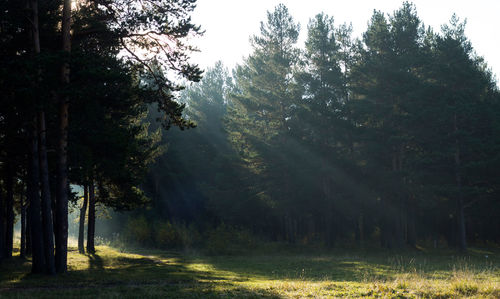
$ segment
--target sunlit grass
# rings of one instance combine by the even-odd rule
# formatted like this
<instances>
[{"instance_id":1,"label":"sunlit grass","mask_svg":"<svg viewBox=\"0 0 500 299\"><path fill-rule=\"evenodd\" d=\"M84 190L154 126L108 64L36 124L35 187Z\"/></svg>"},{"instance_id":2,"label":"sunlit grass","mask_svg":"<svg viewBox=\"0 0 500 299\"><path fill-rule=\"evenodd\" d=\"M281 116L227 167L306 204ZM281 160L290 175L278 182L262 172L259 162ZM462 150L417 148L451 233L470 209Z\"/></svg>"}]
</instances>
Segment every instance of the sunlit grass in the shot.
<instances>
[{"instance_id":1,"label":"sunlit grass","mask_svg":"<svg viewBox=\"0 0 500 299\"><path fill-rule=\"evenodd\" d=\"M17 257L3 263L0 272L0 297L26 298L83 297L121 298L156 297L192 298L223 297L273 297L277 298L330 297L446 298L500 298L500 283L499 252L471 252L467 255L457 256L450 252L423 253L419 252L394 253L374 252L349 253L337 251L325 254L293 254L289 253L265 255L214 256L147 250L139 250L127 253L105 246L98 246L96 255L81 255L72 247L68 256L68 274L51 277L29 274L30 263Z\"/></svg>"}]
</instances>

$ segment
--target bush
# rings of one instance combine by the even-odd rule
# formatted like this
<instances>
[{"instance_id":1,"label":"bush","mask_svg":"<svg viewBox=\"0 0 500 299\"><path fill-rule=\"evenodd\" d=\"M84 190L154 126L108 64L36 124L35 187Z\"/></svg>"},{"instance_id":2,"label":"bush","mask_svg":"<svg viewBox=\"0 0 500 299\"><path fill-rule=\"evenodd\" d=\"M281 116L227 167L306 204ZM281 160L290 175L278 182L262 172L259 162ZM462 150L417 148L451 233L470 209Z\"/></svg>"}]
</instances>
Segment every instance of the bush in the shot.
<instances>
[{"instance_id":1,"label":"bush","mask_svg":"<svg viewBox=\"0 0 500 299\"><path fill-rule=\"evenodd\" d=\"M127 227L125 231L127 235L127 240L142 246L150 245L152 238L152 229L146 218L142 215L138 217L128 219Z\"/></svg>"},{"instance_id":2,"label":"bush","mask_svg":"<svg viewBox=\"0 0 500 299\"><path fill-rule=\"evenodd\" d=\"M176 228L169 222L160 222L155 225L155 245L162 249L175 248L179 248L183 246L183 243L180 235Z\"/></svg>"},{"instance_id":3,"label":"bush","mask_svg":"<svg viewBox=\"0 0 500 299\"><path fill-rule=\"evenodd\" d=\"M187 249L193 248L201 243L201 236L196 227L192 225L187 226L183 224L174 223L166 222L157 222L154 227L155 229L155 247L162 249L180 248Z\"/></svg>"},{"instance_id":4,"label":"bush","mask_svg":"<svg viewBox=\"0 0 500 299\"><path fill-rule=\"evenodd\" d=\"M155 247L161 249L180 249L205 248L208 254L218 255L219 254L233 254L255 248L257 243L255 238L252 233L246 230L237 229L222 223L216 227L201 234L197 228L192 224L188 226L180 223L172 223L168 221L157 221L153 223L149 223L145 215L129 218L124 234L124 240L129 243L144 247Z\"/></svg>"},{"instance_id":5,"label":"bush","mask_svg":"<svg viewBox=\"0 0 500 299\"><path fill-rule=\"evenodd\" d=\"M182 243L184 249L192 249L190 248L198 247L202 245L202 237L196 226L192 224L188 226L182 225L175 225L176 228Z\"/></svg>"},{"instance_id":6,"label":"bush","mask_svg":"<svg viewBox=\"0 0 500 299\"><path fill-rule=\"evenodd\" d=\"M221 223L220 225L206 233L207 236L205 246L208 254L216 255L223 254L233 254L253 248L256 246L256 242L254 236L249 232L245 230L239 230L225 224Z\"/></svg>"}]
</instances>

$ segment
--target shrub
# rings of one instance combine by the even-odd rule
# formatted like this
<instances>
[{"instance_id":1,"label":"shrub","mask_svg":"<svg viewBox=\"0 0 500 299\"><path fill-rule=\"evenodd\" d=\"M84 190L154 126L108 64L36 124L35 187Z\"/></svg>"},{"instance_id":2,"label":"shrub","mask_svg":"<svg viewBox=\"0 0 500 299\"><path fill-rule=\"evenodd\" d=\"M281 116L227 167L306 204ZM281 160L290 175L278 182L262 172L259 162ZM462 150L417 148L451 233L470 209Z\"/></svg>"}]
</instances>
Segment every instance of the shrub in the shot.
<instances>
[{"instance_id":1,"label":"shrub","mask_svg":"<svg viewBox=\"0 0 500 299\"><path fill-rule=\"evenodd\" d=\"M125 231L127 234L127 239L142 246L147 245L151 243L152 235L152 230L150 225L144 216L142 215L140 216L128 219L127 227Z\"/></svg>"},{"instance_id":2,"label":"shrub","mask_svg":"<svg viewBox=\"0 0 500 299\"><path fill-rule=\"evenodd\" d=\"M155 246L161 249L165 249L178 248L189 249L200 244L201 242L201 236L196 227L192 224L188 226L184 224L165 222L157 222L154 227L155 229Z\"/></svg>"},{"instance_id":3,"label":"shrub","mask_svg":"<svg viewBox=\"0 0 500 299\"><path fill-rule=\"evenodd\" d=\"M196 247L201 246L202 241L202 237L200 233L194 224L189 225L189 226L178 224L175 225L176 228L184 249L190 249Z\"/></svg>"},{"instance_id":4,"label":"shrub","mask_svg":"<svg viewBox=\"0 0 500 299\"><path fill-rule=\"evenodd\" d=\"M162 249L175 248L179 248L183 246L183 243L179 233L176 228L169 222L160 222L155 225L155 245Z\"/></svg>"},{"instance_id":5,"label":"shrub","mask_svg":"<svg viewBox=\"0 0 500 299\"><path fill-rule=\"evenodd\" d=\"M255 238L249 231L236 229L223 223L206 233L206 240L205 247L208 254L218 255L219 254L233 254L253 248L255 248L256 244Z\"/></svg>"}]
</instances>

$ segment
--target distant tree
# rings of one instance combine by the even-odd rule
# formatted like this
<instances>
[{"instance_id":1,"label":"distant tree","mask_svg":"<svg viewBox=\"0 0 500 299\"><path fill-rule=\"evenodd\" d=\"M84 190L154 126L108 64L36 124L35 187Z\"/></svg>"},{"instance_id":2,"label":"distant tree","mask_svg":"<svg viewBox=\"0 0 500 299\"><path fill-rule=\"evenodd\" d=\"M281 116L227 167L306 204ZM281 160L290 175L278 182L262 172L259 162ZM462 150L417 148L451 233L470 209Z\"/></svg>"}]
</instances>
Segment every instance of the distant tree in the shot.
<instances>
[{"instance_id":1,"label":"distant tree","mask_svg":"<svg viewBox=\"0 0 500 299\"><path fill-rule=\"evenodd\" d=\"M465 23L453 16L449 25L442 26L442 34L435 36L433 47L433 62L430 66L432 82L431 90L433 95L428 104L432 109L426 110L425 121L427 130L421 144L426 156L421 169L426 175L425 184L438 196L445 199L444 213L453 215L456 228L453 232L456 246L461 250L466 250L467 246L465 208L476 202L486 200L496 183L489 184L489 171L484 166L495 162L496 156L491 150L498 147L491 134L495 131L495 123L490 113L495 110L498 99L498 91L490 74L485 67L482 59L476 56L470 43L464 33Z\"/></svg>"},{"instance_id":2,"label":"distant tree","mask_svg":"<svg viewBox=\"0 0 500 299\"><path fill-rule=\"evenodd\" d=\"M339 218L343 217L343 213L339 213L340 200L346 196L340 196L340 185L344 185L332 165L338 165L344 150L350 147L346 138L346 133L349 129L348 120L345 116L345 107L348 95L346 88L347 65L346 56L350 56L351 49L345 47L351 36L346 26L335 28L333 17L323 14L319 14L309 21L303 66L301 72L297 75L298 81L304 89L303 93L304 109L299 115L302 125L302 133L296 133L304 146L310 147L315 156L319 157L319 163L310 163L302 167L311 167L307 175L314 177L315 187L321 199L314 202L317 207L315 220L325 233L326 243L332 247L337 234Z\"/></svg>"},{"instance_id":3,"label":"distant tree","mask_svg":"<svg viewBox=\"0 0 500 299\"><path fill-rule=\"evenodd\" d=\"M203 221L214 215L209 216L200 215L207 212L207 206L215 208L215 216L221 217L226 221L231 221L224 209L228 205L238 209L238 203L234 201L239 184L230 183L238 179L237 171L239 167L235 163L235 156L230 145L225 127L225 118L231 105L227 94L233 90L233 83L228 71L220 61L213 66L208 68L200 82L189 86L181 93L180 102L186 105L185 117L196 124L196 129L185 132L174 131L162 132L166 137L164 141L165 152L151 168L147 180L143 186L148 196L152 198L156 211L155 216L169 221L184 222L190 223ZM156 118L154 107L150 107L149 118ZM220 209L225 213L219 213Z\"/></svg>"},{"instance_id":4,"label":"distant tree","mask_svg":"<svg viewBox=\"0 0 500 299\"><path fill-rule=\"evenodd\" d=\"M261 22L260 34L252 38L253 53L248 56L243 64L237 67L236 74L236 81L240 92L231 97L247 116L245 127L240 142L251 144L253 148L253 167L262 168L253 170L260 173L262 182L256 191L267 200L269 205L274 201L279 202L281 214L288 220L284 220L289 240L294 242L296 233L293 227L297 226L291 222L296 221L294 207L287 201L294 199L290 166L286 149L291 149L290 131L297 121L294 114L298 106L299 90L294 77L294 69L297 65L299 57L299 52L295 45L297 41L299 32L299 26L290 15L286 6L279 4L272 12L268 12L266 22Z\"/></svg>"},{"instance_id":5,"label":"distant tree","mask_svg":"<svg viewBox=\"0 0 500 299\"><path fill-rule=\"evenodd\" d=\"M380 224L382 231L382 242L387 247L401 247L405 241L403 232L410 228L407 242L415 246L413 225L406 220L414 218L406 213L416 213L407 209L411 195L408 188L409 181L406 175L408 168L407 158L411 155L413 150L411 130L409 126L413 108L419 106L415 102L421 99L421 88L420 71L423 62L422 55L424 30L412 4L406 2L388 20L382 12L375 11L363 39L364 47L360 47L360 59L352 73L356 100L351 105L354 110L355 123L364 128L363 141L364 154L368 164L366 170L376 175L373 187L377 188L380 200Z\"/></svg>"}]
</instances>

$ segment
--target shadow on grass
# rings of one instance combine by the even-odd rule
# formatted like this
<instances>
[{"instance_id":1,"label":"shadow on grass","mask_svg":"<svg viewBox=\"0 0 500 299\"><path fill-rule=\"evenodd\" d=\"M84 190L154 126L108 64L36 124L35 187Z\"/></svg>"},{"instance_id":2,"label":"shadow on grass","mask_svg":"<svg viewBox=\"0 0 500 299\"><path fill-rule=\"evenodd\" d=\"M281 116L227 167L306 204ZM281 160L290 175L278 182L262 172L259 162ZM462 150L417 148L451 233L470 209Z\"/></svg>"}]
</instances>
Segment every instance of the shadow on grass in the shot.
<instances>
[{"instance_id":1,"label":"shadow on grass","mask_svg":"<svg viewBox=\"0 0 500 299\"><path fill-rule=\"evenodd\" d=\"M248 256L216 256L200 258L198 262L206 263L212 266L217 271L230 272L242 277L251 277L267 280L281 280L285 279L309 281L319 281L326 280L342 282L362 282L380 280L390 280L403 273L418 274L427 277L445 277L457 272L482 273L487 272L500 274L500 251L488 251L489 255L480 254L472 250L464 255L448 250L430 252L414 251L398 251L358 252L334 251L329 254L288 255Z\"/></svg>"},{"instance_id":2,"label":"shadow on grass","mask_svg":"<svg viewBox=\"0 0 500 299\"><path fill-rule=\"evenodd\" d=\"M76 252L70 252L69 259L72 263L69 272L63 275L49 276L38 274L30 274L31 262L16 257L0 265L0 298L22 298L87 297L91 298L100 297L113 297L136 298L140 297L183 298L215 298L224 297L267 298L281 298L278 294L270 290L255 290L236 285L224 276L210 271L197 271L189 268L189 263L181 257L174 256L166 258L157 256L147 256L118 254L109 250L103 252L99 250L94 254L82 255ZM75 262L81 263L78 267Z\"/></svg>"},{"instance_id":3,"label":"shadow on grass","mask_svg":"<svg viewBox=\"0 0 500 299\"><path fill-rule=\"evenodd\" d=\"M88 254L89 262L89 269L92 270L103 270L103 262L102 258L98 255L94 253L95 254Z\"/></svg>"},{"instance_id":4,"label":"shadow on grass","mask_svg":"<svg viewBox=\"0 0 500 299\"><path fill-rule=\"evenodd\" d=\"M192 297L213 298L222 297L279 298L281 294L269 289L250 286L246 281L279 281L284 280L358 282L391 279L397 274L418 272L424 274L439 271L448 273L461 263L473 265L480 268L489 264L483 263L484 253L465 256L457 256L448 251L439 253L401 252L351 252L341 251L324 254L293 255L289 254L276 255L202 256L183 255L172 252L142 251L138 254L128 254L102 247L96 254L84 255L71 251L69 255L72 268L67 274L48 277L41 275L28 275L31 267L29 261L14 258L0 266L0 289L2 297L96 297L165 297L188 298ZM496 265L493 269L498 272L499 253L495 252L489 255L490 261Z\"/></svg>"}]
</instances>

